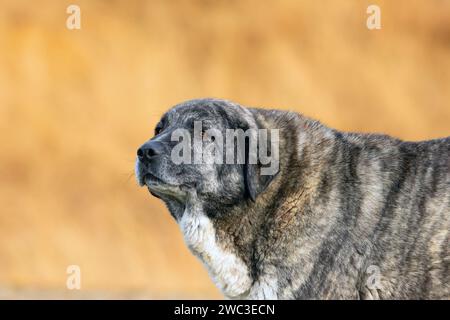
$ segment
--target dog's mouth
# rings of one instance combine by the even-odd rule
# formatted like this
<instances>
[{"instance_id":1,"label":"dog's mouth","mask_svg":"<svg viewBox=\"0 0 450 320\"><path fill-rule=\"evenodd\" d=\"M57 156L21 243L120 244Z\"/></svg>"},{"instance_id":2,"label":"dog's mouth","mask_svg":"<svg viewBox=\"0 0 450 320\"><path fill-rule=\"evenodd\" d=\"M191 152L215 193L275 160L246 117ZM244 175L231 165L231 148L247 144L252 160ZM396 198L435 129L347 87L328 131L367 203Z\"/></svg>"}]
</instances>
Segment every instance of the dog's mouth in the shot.
<instances>
[{"instance_id":1,"label":"dog's mouth","mask_svg":"<svg viewBox=\"0 0 450 320\"><path fill-rule=\"evenodd\" d=\"M180 200L183 198L183 193L180 186L168 183L164 181L158 177L150 173L146 173L143 178L145 184L152 195L159 198L163 197L167 197L176 198Z\"/></svg>"},{"instance_id":2,"label":"dog's mouth","mask_svg":"<svg viewBox=\"0 0 450 320\"><path fill-rule=\"evenodd\" d=\"M146 173L143 178L144 183L149 187L152 186L158 185L162 185L166 184L164 181L154 175L150 173Z\"/></svg>"}]
</instances>

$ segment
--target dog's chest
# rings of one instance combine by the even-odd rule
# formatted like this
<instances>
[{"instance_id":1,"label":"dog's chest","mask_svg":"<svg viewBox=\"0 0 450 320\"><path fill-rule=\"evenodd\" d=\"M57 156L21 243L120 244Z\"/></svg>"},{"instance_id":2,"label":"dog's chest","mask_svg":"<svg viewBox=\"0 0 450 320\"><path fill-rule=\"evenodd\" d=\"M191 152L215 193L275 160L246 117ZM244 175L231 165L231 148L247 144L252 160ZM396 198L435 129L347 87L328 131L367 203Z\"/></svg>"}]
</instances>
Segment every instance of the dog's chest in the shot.
<instances>
[{"instance_id":1,"label":"dog's chest","mask_svg":"<svg viewBox=\"0 0 450 320\"><path fill-rule=\"evenodd\" d=\"M211 220L200 211L190 212L186 211L180 221L180 227L187 245L194 254L199 257L206 266L210 275L218 288L229 298L241 298L247 295L251 287L252 283L247 266L232 250L226 248L226 246L218 240L215 228Z\"/></svg>"}]
</instances>

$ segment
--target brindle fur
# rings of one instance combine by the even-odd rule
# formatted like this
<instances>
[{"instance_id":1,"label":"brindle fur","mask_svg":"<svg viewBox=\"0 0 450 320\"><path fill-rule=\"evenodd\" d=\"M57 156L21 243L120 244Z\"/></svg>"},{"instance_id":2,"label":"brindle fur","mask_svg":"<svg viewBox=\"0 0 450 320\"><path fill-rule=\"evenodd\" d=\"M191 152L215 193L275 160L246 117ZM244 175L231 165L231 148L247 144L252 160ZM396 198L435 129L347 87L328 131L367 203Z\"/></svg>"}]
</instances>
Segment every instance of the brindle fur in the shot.
<instances>
[{"instance_id":1,"label":"brindle fur","mask_svg":"<svg viewBox=\"0 0 450 320\"><path fill-rule=\"evenodd\" d=\"M350 133L334 130L294 112L248 108L227 101L214 99L200 99L186 102L176 106L163 117L163 130L159 139L165 143L169 155L171 146L169 135L176 127L190 127L185 121L213 119L217 128L271 128L280 130L280 170L264 190L258 190L255 202L249 195L248 178L258 182L259 177L246 177L246 165L217 165L207 169L199 165L170 165L168 157L148 166L138 163L137 174L141 181L147 171L172 184L180 185L180 197L149 189L164 201L177 222L187 211L189 190L195 190L195 203L214 225L215 238L224 250L238 256L245 264L251 284L239 297L244 298L317 299L450 299L450 137L422 142L405 142L385 135ZM369 266L375 266L380 271L379 284L370 286ZM209 255L193 250L207 266ZM274 292L265 295L263 286Z\"/></svg>"}]
</instances>

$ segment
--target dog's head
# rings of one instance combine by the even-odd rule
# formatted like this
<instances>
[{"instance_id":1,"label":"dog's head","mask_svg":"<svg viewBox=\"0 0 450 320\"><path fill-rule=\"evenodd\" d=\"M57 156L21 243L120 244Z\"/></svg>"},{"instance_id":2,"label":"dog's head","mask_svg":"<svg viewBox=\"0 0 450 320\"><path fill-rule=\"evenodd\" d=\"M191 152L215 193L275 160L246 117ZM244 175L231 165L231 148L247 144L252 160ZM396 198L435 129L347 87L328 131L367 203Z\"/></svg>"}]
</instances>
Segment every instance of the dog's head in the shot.
<instances>
[{"instance_id":1,"label":"dog's head","mask_svg":"<svg viewBox=\"0 0 450 320\"><path fill-rule=\"evenodd\" d=\"M262 126L251 111L231 102L213 99L203 99L190 101L177 105L164 114L155 129L154 137L142 145L137 151L136 174L140 186L146 185L151 193L165 202L174 217L178 219L183 213L188 197L194 193L199 200L210 208L228 206L245 201L255 201L258 194L264 191L277 172L261 174L262 165L255 156L250 140L255 137ZM245 143L240 145L239 140L244 132Z\"/></svg>"}]
</instances>

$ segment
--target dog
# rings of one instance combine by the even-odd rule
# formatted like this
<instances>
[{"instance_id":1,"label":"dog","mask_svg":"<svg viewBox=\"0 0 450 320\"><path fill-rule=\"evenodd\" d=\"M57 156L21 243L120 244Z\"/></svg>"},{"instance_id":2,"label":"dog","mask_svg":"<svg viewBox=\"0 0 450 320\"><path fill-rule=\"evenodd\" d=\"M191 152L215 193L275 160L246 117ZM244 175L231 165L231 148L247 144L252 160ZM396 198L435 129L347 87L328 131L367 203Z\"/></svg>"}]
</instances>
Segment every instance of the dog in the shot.
<instances>
[{"instance_id":1,"label":"dog","mask_svg":"<svg viewBox=\"0 0 450 320\"><path fill-rule=\"evenodd\" d=\"M384 135L340 132L297 113L244 107L236 103L217 99L197 99L178 104L166 113L156 127L155 136L138 149L135 169L138 182L163 201L180 228L189 249L203 262L215 284L228 299L450 299L450 137L420 142L406 142ZM258 159L250 162L250 146L226 148L235 154L244 154L244 162L211 161L226 157L212 152L200 162L191 159L218 141L208 131L213 129L224 137L229 129L251 132L246 138L253 137L258 130L271 130L279 135L270 137L269 153L279 152L277 168L263 175L262 170L269 166ZM198 121L202 124L199 142L192 144L191 138ZM174 151L177 156L183 154L188 161L174 163ZM180 147L181 136L187 143Z\"/></svg>"}]
</instances>

